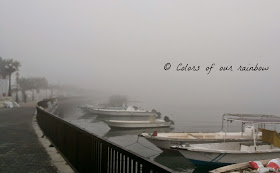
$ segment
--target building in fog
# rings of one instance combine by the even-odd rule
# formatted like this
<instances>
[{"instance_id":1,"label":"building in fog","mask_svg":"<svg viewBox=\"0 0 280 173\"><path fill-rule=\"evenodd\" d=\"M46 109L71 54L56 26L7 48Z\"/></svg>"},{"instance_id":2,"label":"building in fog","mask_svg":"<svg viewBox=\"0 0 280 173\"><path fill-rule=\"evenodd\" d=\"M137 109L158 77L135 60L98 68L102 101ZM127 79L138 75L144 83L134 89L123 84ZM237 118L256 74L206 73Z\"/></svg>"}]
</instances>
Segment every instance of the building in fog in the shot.
<instances>
[{"instance_id":1,"label":"building in fog","mask_svg":"<svg viewBox=\"0 0 280 173\"><path fill-rule=\"evenodd\" d=\"M0 97L7 96L8 94L8 79L3 79L3 78L0 74Z\"/></svg>"}]
</instances>

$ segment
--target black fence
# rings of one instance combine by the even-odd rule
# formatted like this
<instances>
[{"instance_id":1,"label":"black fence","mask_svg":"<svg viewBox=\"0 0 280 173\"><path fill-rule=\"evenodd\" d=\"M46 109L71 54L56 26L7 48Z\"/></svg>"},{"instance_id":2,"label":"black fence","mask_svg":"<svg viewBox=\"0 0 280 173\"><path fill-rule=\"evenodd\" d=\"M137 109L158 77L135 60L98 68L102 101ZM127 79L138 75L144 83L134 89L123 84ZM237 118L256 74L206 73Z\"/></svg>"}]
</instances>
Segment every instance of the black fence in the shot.
<instances>
[{"instance_id":1,"label":"black fence","mask_svg":"<svg viewBox=\"0 0 280 173\"><path fill-rule=\"evenodd\" d=\"M50 139L52 143L62 154L76 171L81 173L85 172L102 173L113 173L117 172L124 173L168 173L173 171L161 165L140 156L132 152L128 151L124 148L113 143L107 140L97 136L66 121L52 114L45 111L44 109L48 105L47 102L51 102L54 100L50 99L39 102L37 106L37 121L45 136L46 136Z\"/></svg>"}]
</instances>

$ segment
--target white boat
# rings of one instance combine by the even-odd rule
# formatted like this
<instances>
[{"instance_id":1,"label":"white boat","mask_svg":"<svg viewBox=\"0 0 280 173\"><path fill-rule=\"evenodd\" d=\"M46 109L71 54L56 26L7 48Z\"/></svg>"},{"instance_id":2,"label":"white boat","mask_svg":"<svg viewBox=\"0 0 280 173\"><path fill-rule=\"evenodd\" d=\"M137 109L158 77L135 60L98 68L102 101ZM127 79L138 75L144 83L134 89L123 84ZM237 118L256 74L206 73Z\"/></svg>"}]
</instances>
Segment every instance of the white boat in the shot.
<instances>
[{"instance_id":1,"label":"white boat","mask_svg":"<svg viewBox=\"0 0 280 173\"><path fill-rule=\"evenodd\" d=\"M128 108L117 109L111 108L102 108L92 109L91 112L92 113L99 116L98 117L99 119L110 120L112 119L117 120L125 120L140 121L147 121L151 119L153 119L157 117L157 113L155 112L147 111L140 109L136 109L133 107L129 106Z\"/></svg>"},{"instance_id":2,"label":"white boat","mask_svg":"<svg viewBox=\"0 0 280 173\"><path fill-rule=\"evenodd\" d=\"M262 120L262 119L271 118L279 118L279 117L271 115L265 115L245 114L224 114L222 117L222 131L220 132L207 133L201 132L179 132L161 133L157 133L156 137L153 133L142 133L138 136L141 136L145 138L152 143L161 149L165 150L169 150L172 145L180 145L188 143L188 144L205 143L211 143L227 141L228 142L247 141L251 141L252 139L253 130L252 126L245 126L246 123L241 122L241 131L239 132L227 132L228 124L224 125L225 122L228 122L228 119L233 118L252 118ZM258 133L258 136L261 136L261 133Z\"/></svg>"},{"instance_id":3,"label":"white boat","mask_svg":"<svg viewBox=\"0 0 280 173\"><path fill-rule=\"evenodd\" d=\"M155 117L157 116L156 112L153 112L140 109L136 109L130 106L129 107L125 109L126 108L120 109L115 109L109 108L111 109L105 108L101 108L93 109L90 111L94 114L105 116L117 116L117 117L121 116L128 117L126 116L141 117Z\"/></svg>"},{"instance_id":4,"label":"white boat","mask_svg":"<svg viewBox=\"0 0 280 173\"><path fill-rule=\"evenodd\" d=\"M252 128L248 126L245 131L246 133L239 132L235 132L227 133L226 138L225 137L225 133L223 132L206 133L198 132L194 133L182 132L171 133L173 132L165 133L157 133L157 136L154 136L154 133L141 133L139 136L146 138L149 141L155 145L159 148L165 150L170 150L170 147L174 145L182 145L187 143L189 144L206 143L223 142L225 139L227 142L232 141L230 142L237 141L250 141L251 139L250 132Z\"/></svg>"},{"instance_id":5,"label":"white boat","mask_svg":"<svg viewBox=\"0 0 280 173\"><path fill-rule=\"evenodd\" d=\"M122 120L124 121L116 120L105 120L104 122L111 128L135 129L136 128L156 128L169 127L171 126L171 122L167 122L163 120L157 119L156 120L150 121L128 121Z\"/></svg>"},{"instance_id":6,"label":"white boat","mask_svg":"<svg viewBox=\"0 0 280 173\"><path fill-rule=\"evenodd\" d=\"M212 164L225 165L244 162L254 160L264 160L272 158L277 158L280 154L280 139L279 134L275 131L268 130L255 128L255 126L270 124L280 124L280 118L275 118L259 119L251 117L243 118L236 118L229 118L228 121L240 121L244 123L246 122L248 123L250 122L255 130L253 130L253 136L250 142L230 142L214 143L194 144L190 144L173 146L170 148L176 149L186 158L195 164L201 165L208 164ZM262 141L257 141L257 135L258 131L262 131Z\"/></svg>"},{"instance_id":7,"label":"white boat","mask_svg":"<svg viewBox=\"0 0 280 173\"><path fill-rule=\"evenodd\" d=\"M193 163L197 165L206 165L210 164L221 165L226 165L244 162L252 160L261 160L279 157L280 153L280 148L276 147L269 143L256 143L256 150L253 142L249 143L243 142L245 143L237 142L229 142L225 143L217 143L195 144L191 144L188 146L184 145L172 147L179 150L179 151L184 157L188 159Z\"/></svg>"}]
</instances>

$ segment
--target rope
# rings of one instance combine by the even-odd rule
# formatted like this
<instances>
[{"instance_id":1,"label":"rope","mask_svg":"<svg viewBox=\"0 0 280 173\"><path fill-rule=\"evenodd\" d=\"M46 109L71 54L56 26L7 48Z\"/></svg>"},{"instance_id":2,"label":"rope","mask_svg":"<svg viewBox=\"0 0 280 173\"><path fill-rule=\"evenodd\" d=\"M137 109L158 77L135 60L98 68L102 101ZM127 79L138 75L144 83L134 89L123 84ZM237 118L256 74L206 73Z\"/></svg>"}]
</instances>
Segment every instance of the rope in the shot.
<instances>
[{"instance_id":1,"label":"rope","mask_svg":"<svg viewBox=\"0 0 280 173\"><path fill-rule=\"evenodd\" d=\"M140 145L144 147L153 151L157 152L158 153L151 156L146 157L149 158L160 153L160 151L156 150L155 150L140 143L139 142L139 137L138 135L136 142L133 143L126 146L124 147L126 148L130 146L138 143Z\"/></svg>"}]
</instances>

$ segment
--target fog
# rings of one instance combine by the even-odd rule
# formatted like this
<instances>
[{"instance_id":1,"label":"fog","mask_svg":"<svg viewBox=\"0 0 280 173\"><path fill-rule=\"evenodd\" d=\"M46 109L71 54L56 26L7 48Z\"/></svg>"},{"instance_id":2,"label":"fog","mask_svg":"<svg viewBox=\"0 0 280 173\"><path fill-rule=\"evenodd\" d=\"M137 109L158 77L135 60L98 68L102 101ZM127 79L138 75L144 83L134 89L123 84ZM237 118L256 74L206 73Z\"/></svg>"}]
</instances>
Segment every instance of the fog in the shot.
<instances>
[{"instance_id":1,"label":"fog","mask_svg":"<svg viewBox=\"0 0 280 173\"><path fill-rule=\"evenodd\" d=\"M225 106L229 108L244 107L254 112L279 114L280 89L280 51L279 47L280 43L280 1L224 1L220 0L204 1L191 0L187 1L90 1L65 0L57 1L51 0L45 1L27 0L23 1L13 0L0 0L0 55L4 58L12 58L21 62L20 76L45 76L50 82L60 84L68 84L106 93L127 95L131 100L139 100L157 107L164 105L174 106L181 105L186 108L194 106L198 109ZM239 66L255 66L258 62L258 66L269 67L268 71L236 71ZM180 64L192 66L200 66L200 71L177 71L176 67ZM219 66L233 66L233 71L219 71ZM215 63L214 69L208 74L205 69ZM163 69L166 63L172 64L170 71Z\"/></svg>"}]
</instances>

